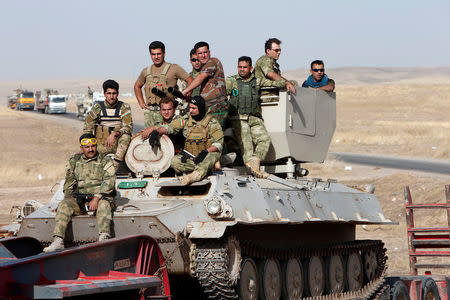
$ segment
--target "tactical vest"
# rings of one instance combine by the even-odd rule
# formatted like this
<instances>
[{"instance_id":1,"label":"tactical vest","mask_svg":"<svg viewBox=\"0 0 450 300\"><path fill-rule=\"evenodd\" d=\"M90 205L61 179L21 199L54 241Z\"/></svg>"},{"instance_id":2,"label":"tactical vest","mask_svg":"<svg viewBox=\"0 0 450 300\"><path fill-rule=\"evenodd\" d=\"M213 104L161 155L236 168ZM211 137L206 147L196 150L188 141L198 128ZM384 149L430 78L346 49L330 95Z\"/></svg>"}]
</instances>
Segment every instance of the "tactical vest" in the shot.
<instances>
[{"instance_id":1,"label":"tactical vest","mask_svg":"<svg viewBox=\"0 0 450 300\"><path fill-rule=\"evenodd\" d=\"M160 100L161 98L150 91L155 87L162 91L165 92L168 97L172 97L170 93L169 94L167 90L169 86L168 85L167 77L166 75L171 65L170 63L166 63L160 75L152 75L151 71L153 66L148 66L147 69L145 84L144 89L145 90L146 102L147 105L159 105Z\"/></svg>"},{"instance_id":2,"label":"tactical vest","mask_svg":"<svg viewBox=\"0 0 450 300\"><path fill-rule=\"evenodd\" d=\"M212 117L211 115L206 115L203 120L194 124L191 116L185 126L186 134L184 149L185 150L196 156L202 151L210 147L212 143L209 134L208 125Z\"/></svg>"},{"instance_id":3,"label":"tactical vest","mask_svg":"<svg viewBox=\"0 0 450 300\"><path fill-rule=\"evenodd\" d=\"M233 89L230 98L230 103L232 107L230 115L236 115L237 111L240 114L247 114L251 115L260 116L261 114L260 105L260 101L259 92L256 85L256 77L249 81L244 81L240 78L236 79L237 85L237 89ZM231 82L235 78L231 77Z\"/></svg>"},{"instance_id":4,"label":"tactical vest","mask_svg":"<svg viewBox=\"0 0 450 300\"><path fill-rule=\"evenodd\" d=\"M120 117L120 113L123 102L119 100L116 108L106 108L104 101L99 101L98 103L101 109L99 119L99 123L95 129L95 135L97 138L99 143L105 142L108 137L115 127L119 127L122 125L122 121Z\"/></svg>"}]
</instances>

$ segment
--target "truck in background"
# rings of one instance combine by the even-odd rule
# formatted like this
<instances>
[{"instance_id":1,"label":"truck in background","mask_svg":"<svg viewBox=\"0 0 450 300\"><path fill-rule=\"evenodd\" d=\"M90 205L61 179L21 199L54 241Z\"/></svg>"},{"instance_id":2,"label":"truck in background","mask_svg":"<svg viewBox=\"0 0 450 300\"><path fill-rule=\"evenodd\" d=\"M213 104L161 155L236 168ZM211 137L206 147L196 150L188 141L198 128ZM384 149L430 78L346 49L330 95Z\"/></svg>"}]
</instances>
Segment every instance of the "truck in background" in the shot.
<instances>
[{"instance_id":1,"label":"truck in background","mask_svg":"<svg viewBox=\"0 0 450 300\"><path fill-rule=\"evenodd\" d=\"M34 92L18 89L16 91L15 89L17 96L16 103L14 108L17 110L23 110L27 109L32 110L34 109L35 100L34 99Z\"/></svg>"},{"instance_id":2,"label":"truck in background","mask_svg":"<svg viewBox=\"0 0 450 300\"><path fill-rule=\"evenodd\" d=\"M58 91L51 89L44 89L44 93L42 95L40 91L37 91L35 99L36 103L36 108L39 112L48 114L53 113L66 113L66 102L67 96L58 94Z\"/></svg>"}]
</instances>

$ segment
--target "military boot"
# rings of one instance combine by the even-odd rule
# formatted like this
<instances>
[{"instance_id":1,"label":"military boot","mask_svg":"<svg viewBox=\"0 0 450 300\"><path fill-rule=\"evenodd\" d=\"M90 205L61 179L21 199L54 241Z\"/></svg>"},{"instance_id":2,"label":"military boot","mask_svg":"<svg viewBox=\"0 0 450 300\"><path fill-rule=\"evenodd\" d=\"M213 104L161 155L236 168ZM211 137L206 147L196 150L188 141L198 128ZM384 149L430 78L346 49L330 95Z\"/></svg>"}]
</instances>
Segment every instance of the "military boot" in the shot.
<instances>
[{"instance_id":1,"label":"military boot","mask_svg":"<svg viewBox=\"0 0 450 300\"><path fill-rule=\"evenodd\" d=\"M64 249L64 239L58 236L54 236L53 242L47 247L43 249L43 252L48 253L46 252L51 252Z\"/></svg>"},{"instance_id":2,"label":"military boot","mask_svg":"<svg viewBox=\"0 0 450 300\"><path fill-rule=\"evenodd\" d=\"M200 181L202 179L201 176L200 172L196 171L193 171L192 173L185 175L184 174L181 178L181 184L184 185L188 185L194 182Z\"/></svg>"},{"instance_id":3,"label":"military boot","mask_svg":"<svg viewBox=\"0 0 450 300\"><path fill-rule=\"evenodd\" d=\"M107 233L101 232L103 233L99 233L99 236L98 241L100 242L110 239L111 237L109 233Z\"/></svg>"},{"instance_id":4,"label":"military boot","mask_svg":"<svg viewBox=\"0 0 450 300\"><path fill-rule=\"evenodd\" d=\"M270 174L264 171L261 171L260 168L260 159L256 157L251 157L249 161L245 164L247 167L255 177L260 178L267 178Z\"/></svg>"}]
</instances>

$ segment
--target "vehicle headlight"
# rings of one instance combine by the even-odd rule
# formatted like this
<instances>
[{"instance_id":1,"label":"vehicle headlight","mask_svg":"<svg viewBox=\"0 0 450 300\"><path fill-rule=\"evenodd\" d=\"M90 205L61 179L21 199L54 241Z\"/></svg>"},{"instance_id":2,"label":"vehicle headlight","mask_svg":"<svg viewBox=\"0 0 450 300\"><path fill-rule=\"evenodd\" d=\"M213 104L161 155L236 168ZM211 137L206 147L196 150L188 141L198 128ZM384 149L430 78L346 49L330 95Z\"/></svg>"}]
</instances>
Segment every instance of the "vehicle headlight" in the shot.
<instances>
[{"instance_id":1,"label":"vehicle headlight","mask_svg":"<svg viewBox=\"0 0 450 300\"><path fill-rule=\"evenodd\" d=\"M222 211L222 207L221 202L215 199L210 199L206 204L206 209L209 214L214 215L218 214Z\"/></svg>"}]
</instances>

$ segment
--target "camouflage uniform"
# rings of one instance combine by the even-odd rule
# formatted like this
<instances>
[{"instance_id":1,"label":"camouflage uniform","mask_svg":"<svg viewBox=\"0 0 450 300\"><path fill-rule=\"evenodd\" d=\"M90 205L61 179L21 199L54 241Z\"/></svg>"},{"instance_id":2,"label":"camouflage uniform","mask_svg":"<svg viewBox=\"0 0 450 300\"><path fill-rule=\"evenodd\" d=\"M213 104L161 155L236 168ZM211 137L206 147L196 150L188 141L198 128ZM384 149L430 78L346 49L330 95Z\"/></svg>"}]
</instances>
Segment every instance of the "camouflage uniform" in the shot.
<instances>
[{"instance_id":1,"label":"camouflage uniform","mask_svg":"<svg viewBox=\"0 0 450 300\"><path fill-rule=\"evenodd\" d=\"M264 55L258 59L255 65L254 70L257 81L258 86L261 88L275 88L273 89L261 89L261 95L263 99L263 102L275 102L279 100L279 89L286 89L286 80L282 78L275 81L268 78L267 75L269 72L273 72L281 76L279 65L274 58ZM293 85L298 85L297 83Z\"/></svg>"},{"instance_id":2,"label":"camouflage uniform","mask_svg":"<svg viewBox=\"0 0 450 300\"><path fill-rule=\"evenodd\" d=\"M200 74L200 70L197 70L193 69L189 74L192 78L193 79L194 79ZM192 91L191 97L197 96L201 94L200 93L201 86L200 86L196 88Z\"/></svg>"},{"instance_id":3,"label":"camouflage uniform","mask_svg":"<svg viewBox=\"0 0 450 300\"><path fill-rule=\"evenodd\" d=\"M200 94L205 100L207 112L217 119L223 127L228 114L229 105L228 103L226 94L225 77L222 64L218 59L213 57L208 60L202 67L200 72L208 75L207 79L202 82L200 90Z\"/></svg>"},{"instance_id":4,"label":"camouflage uniform","mask_svg":"<svg viewBox=\"0 0 450 300\"><path fill-rule=\"evenodd\" d=\"M130 104L118 101L112 106L106 101L104 101L105 110L108 116L107 117L103 116L105 112L102 110L102 106L99 102L95 103L93 107L86 118L83 133L92 133L98 138L98 152L105 154L114 153L114 159L117 161L123 161L131 139L133 124ZM113 147L107 149L104 145L108 136L112 131L119 132L120 134Z\"/></svg>"},{"instance_id":5,"label":"camouflage uniform","mask_svg":"<svg viewBox=\"0 0 450 300\"><path fill-rule=\"evenodd\" d=\"M184 138L181 134L181 133L174 134L176 133L174 133L169 135L169 137L173 143L174 145L175 153L179 153L183 149L184 143ZM171 120L167 121L169 122L164 121L162 117L161 118L161 122L155 123L155 126L159 127L165 125L169 125L172 121L179 122L186 122L188 118L187 116L174 115Z\"/></svg>"},{"instance_id":6,"label":"camouflage uniform","mask_svg":"<svg viewBox=\"0 0 450 300\"><path fill-rule=\"evenodd\" d=\"M270 137L265 127L262 119L259 95L259 87L255 84L251 85L257 80L252 72L250 78L244 80L239 75L235 75L226 79L226 85L227 93L230 97L230 118L233 129L239 144L244 163L247 163L251 157L257 157L261 162L266 156L271 142ZM246 89L240 91L238 87L239 85L238 80L249 85L243 85L241 89ZM253 103L250 106L249 102Z\"/></svg>"},{"instance_id":7,"label":"camouflage uniform","mask_svg":"<svg viewBox=\"0 0 450 300\"><path fill-rule=\"evenodd\" d=\"M97 154L94 158L88 159L82 154L76 154L70 158L66 168L66 174L64 186L64 198L58 205L55 222L54 236L60 237L64 239L67 226L73 215L79 215L86 214L86 208L79 206L73 194L74 192L82 194L92 194L100 199L98 203L98 208L96 212L99 233L105 233L110 234L111 231L112 211L114 207L113 198L115 191L115 181L116 179L114 166L111 158L102 154Z\"/></svg>"},{"instance_id":8,"label":"camouflage uniform","mask_svg":"<svg viewBox=\"0 0 450 300\"><path fill-rule=\"evenodd\" d=\"M213 146L217 147L219 151L208 153L204 160L197 165L190 158L186 162L182 162L182 155L177 155L172 159L171 166L177 173L185 173L194 171L198 171L203 179L213 167L215 162L219 160L223 146L223 132L219 123L215 118L208 114L202 120L197 122L191 117L189 117L188 121L180 120L174 120L168 125L163 126L167 129L167 134L175 134L182 131L185 140L184 149L197 156L201 151ZM196 132L202 131L203 130L204 134L196 134Z\"/></svg>"}]
</instances>

